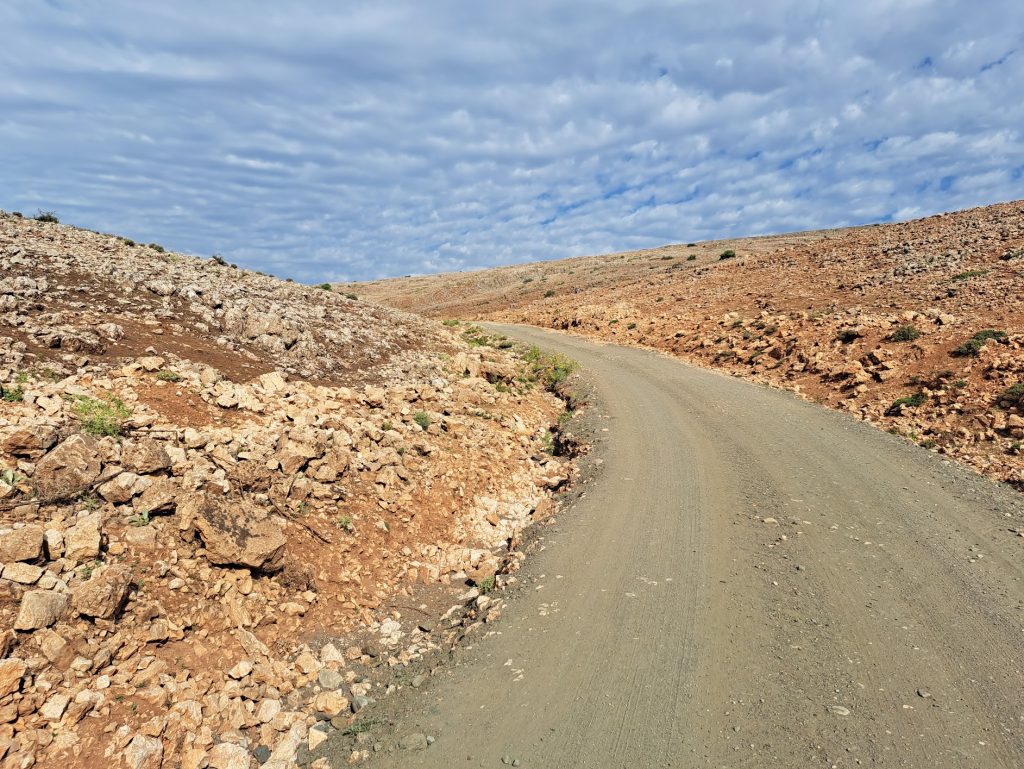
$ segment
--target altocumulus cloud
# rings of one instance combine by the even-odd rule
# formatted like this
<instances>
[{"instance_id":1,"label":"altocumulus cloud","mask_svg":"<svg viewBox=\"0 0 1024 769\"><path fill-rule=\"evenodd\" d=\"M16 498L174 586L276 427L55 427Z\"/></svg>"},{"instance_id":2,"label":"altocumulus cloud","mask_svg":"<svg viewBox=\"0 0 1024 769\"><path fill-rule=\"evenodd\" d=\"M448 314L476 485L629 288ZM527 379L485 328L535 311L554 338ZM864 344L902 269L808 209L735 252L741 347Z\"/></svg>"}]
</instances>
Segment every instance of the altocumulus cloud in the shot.
<instances>
[{"instance_id":1,"label":"altocumulus cloud","mask_svg":"<svg viewBox=\"0 0 1024 769\"><path fill-rule=\"evenodd\" d=\"M353 279L478 267L716 237L897 219L1020 197L1024 172L1024 7L1019 0L769 0L452 2L205 2L143 3L94 0L9 0L0 5L0 204L9 210L56 209L66 221L200 254L220 253L235 262L304 280Z\"/></svg>"}]
</instances>

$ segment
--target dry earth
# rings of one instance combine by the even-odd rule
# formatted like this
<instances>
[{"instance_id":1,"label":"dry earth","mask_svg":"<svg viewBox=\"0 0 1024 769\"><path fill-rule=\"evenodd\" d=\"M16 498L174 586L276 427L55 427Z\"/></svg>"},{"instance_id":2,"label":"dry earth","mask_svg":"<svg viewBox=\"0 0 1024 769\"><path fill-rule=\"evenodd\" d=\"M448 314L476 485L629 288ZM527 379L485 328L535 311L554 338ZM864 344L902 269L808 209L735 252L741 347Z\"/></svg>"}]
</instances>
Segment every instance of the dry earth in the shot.
<instances>
[{"instance_id":1,"label":"dry earth","mask_svg":"<svg viewBox=\"0 0 1024 769\"><path fill-rule=\"evenodd\" d=\"M515 549L525 525L546 515L552 490L567 481L568 463L552 455L550 432L564 404L543 388L544 369L500 348L472 348L442 325L330 292L76 228L0 214L0 548L0 768L125 766L130 769L290 767L382 693L376 672L406 665L500 615L501 600L462 608L468 583L489 587L523 557ZM453 605L442 623L431 616Z\"/></svg>"},{"instance_id":2,"label":"dry earth","mask_svg":"<svg viewBox=\"0 0 1024 769\"><path fill-rule=\"evenodd\" d=\"M682 245L629 253L546 262L481 271L354 284L345 289L395 307L432 316L497 320L560 329L592 338L652 348L749 379L792 390L957 459L989 477L1024 488L1024 202L1019 201L896 224Z\"/></svg>"}]
</instances>

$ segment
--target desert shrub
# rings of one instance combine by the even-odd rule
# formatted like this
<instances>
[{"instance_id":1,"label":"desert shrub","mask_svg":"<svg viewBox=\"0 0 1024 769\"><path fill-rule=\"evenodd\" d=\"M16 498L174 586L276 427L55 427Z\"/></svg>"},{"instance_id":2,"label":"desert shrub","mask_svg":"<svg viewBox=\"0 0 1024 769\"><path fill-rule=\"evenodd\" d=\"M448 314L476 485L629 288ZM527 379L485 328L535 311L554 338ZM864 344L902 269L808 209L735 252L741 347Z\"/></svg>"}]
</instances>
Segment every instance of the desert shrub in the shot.
<instances>
[{"instance_id":1,"label":"desert shrub","mask_svg":"<svg viewBox=\"0 0 1024 769\"><path fill-rule=\"evenodd\" d=\"M460 324L459 320L455 319L447 319L442 322L444 326L452 327L456 327Z\"/></svg>"},{"instance_id":2,"label":"desert shrub","mask_svg":"<svg viewBox=\"0 0 1024 769\"><path fill-rule=\"evenodd\" d=\"M988 274L988 270L976 269L962 272L956 275L952 276L951 280L956 281L965 281L975 277L980 277Z\"/></svg>"},{"instance_id":3,"label":"desert shrub","mask_svg":"<svg viewBox=\"0 0 1024 769\"><path fill-rule=\"evenodd\" d=\"M921 331L912 325L903 325L894 330L889 337L889 341L900 342L912 341L918 339L921 335Z\"/></svg>"},{"instance_id":4,"label":"desert shrub","mask_svg":"<svg viewBox=\"0 0 1024 769\"><path fill-rule=\"evenodd\" d=\"M178 382L182 380L181 374L170 370L164 369L156 372L156 379L168 382Z\"/></svg>"},{"instance_id":5,"label":"desert shrub","mask_svg":"<svg viewBox=\"0 0 1024 769\"><path fill-rule=\"evenodd\" d=\"M421 411L414 413L413 418L414 422L422 429L426 430L431 425L431 420L429 416L426 412Z\"/></svg>"},{"instance_id":6,"label":"desert shrub","mask_svg":"<svg viewBox=\"0 0 1024 769\"><path fill-rule=\"evenodd\" d=\"M973 337L960 345L952 351L953 355L959 357L974 357L978 355L988 340L993 339L1000 341L1005 340L1007 336L1006 332L998 330L988 329L976 333Z\"/></svg>"},{"instance_id":7,"label":"desert shrub","mask_svg":"<svg viewBox=\"0 0 1024 769\"><path fill-rule=\"evenodd\" d=\"M999 400L1009 402L1012 404L1024 404L1024 381L1015 384L1009 387L1000 395Z\"/></svg>"},{"instance_id":8,"label":"desert shrub","mask_svg":"<svg viewBox=\"0 0 1024 769\"><path fill-rule=\"evenodd\" d=\"M534 277L528 277L522 280L523 283L526 284L534 281Z\"/></svg>"},{"instance_id":9,"label":"desert shrub","mask_svg":"<svg viewBox=\"0 0 1024 769\"><path fill-rule=\"evenodd\" d=\"M687 256L687 261L694 261L698 258L696 254L691 254Z\"/></svg>"},{"instance_id":10,"label":"desert shrub","mask_svg":"<svg viewBox=\"0 0 1024 769\"><path fill-rule=\"evenodd\" d=\"M96 436L115 436L121 434L123 422L130 416L130 411L121 400L113 397L101 399L96 399L85 396L76 396L72 412L81 420L83 429L86 433Z\"/></svg>"},{"instance_id":11,"label":"desert shrub","mask_svg":"<svg viewBox=\"0 0 1024 769\"><path fill-rule=\"evenodd\" d=\"M159 253L165 253L165 248L160 245L156 243L152 243L148 244L149 248L158 252Z\"/></svg>"},{"instance_id":12,"label":"desert shrub","mask_svg":"<svg viewBox=\"0 0 1024 769\"><path fill-rule=\"evenodd\" d=\"M355 293L349 292L350 293L345 293L344 296L348 299L354 301L358 299L358 297Z\"/></svg>"},{"instance_id":13,"label":"desert shrub","mask_svg":"<svg viewBox=\"0 0 1024 769\"><path fill-rule=\"evenodd\" d=\"M227 262L223 258L223 257L218 254L211 255L211 261L221 266L227 266Z\"/></svg>"},{"instance_id":14,"label":"desert shrub","mask_svg":"<svg viewBox=\"0 0 1024 769\"><path fill-rule=\"evenodd\" d=\"M737 257L735 251L731 249L723 251L720 255L719 259L723 260Z\"/></svg>"},{"instance_id":15,"label":"desert shrub","mask_svg":"<svg viewBox=\"0 0 1024 769\"><path fill-rule=\"evenodd\" d=\"M902 412L904 408L917 408L927 402L927 397L923 392L919 392L912 395L899 398L895 400L886 413L891 416L898 415Z\"/></svg>"},{"instance_id":16,"label":"desert shrub","mask_svg":"<svg viewBox=\"0 0 1024 769\"><path fill-rule=\"evenodd\" d=\"M627 330L632 330L636 328L637 324L634 322L630 322L627 326Z\"/></svg>"},{"instance_id":17,"label":"desert shrub","mask_svg":"<svg viewBox=\"0 0 1024 769\"><path fill-rule=\"evenodd\" d=\"M59 223L60 220L54 211L46 211L39 209L34 219L40 222L53 223Z\"/></svg>"},{"instance_id":18,"label":"desert shrub","mask_svg":"<svg viewBox=\"0 0 1024 769\"><path fill-rule=\"evenodd\" d=\"M24 397L24 389L19 385L12 387L6 387L0 388L0 392L2 392L2 400L6 402L21 402Z\"/></svg>"},{"instance_id":19,"label":"desert shrub","mask_svg":"<svg viewBox=\"0 0 1024 769\"><path fill-rule=\"evenodd\" d=\"M326 282L324 283L319 284L318 288L322 289L320 290L330 291L332 290L331 285L331 284Z\"/></svg>"},{"instance_id":20,"label":"desert shrub","mask_svg":"<svg viewBox=\"0 0 1024 769\"><path fill-rule=\"evenodd\" d=\"M546 298L550 298L554 296L555 296L556 292L552 289L548 289L544 294L545 299Z\"/></svg>"}]
</instances>

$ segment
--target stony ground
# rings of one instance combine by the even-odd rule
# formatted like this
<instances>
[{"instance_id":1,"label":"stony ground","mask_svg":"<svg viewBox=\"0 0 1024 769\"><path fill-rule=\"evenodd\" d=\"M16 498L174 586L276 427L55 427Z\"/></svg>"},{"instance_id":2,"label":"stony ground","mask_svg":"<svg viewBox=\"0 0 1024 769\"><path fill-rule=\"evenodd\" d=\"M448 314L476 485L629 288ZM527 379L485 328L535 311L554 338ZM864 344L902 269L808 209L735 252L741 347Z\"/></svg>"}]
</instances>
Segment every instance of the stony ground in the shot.
<instances>
[{"instance_id":1,"label":"stony ground","mask_svg":"<svg viewBox=\"0 0 1024 769\"><path fill-rule=\"evenodd\" d=\"M799 392L818 402L848 412L935 451L953 456L989 477L1024 488L1024 203L1019 201L897 224L736 240L675 245L648 251L539 263L477 272L382 281L345 288L396 307L435 316L499 320L567 330L587 337L657 349L695 363Z\"/></svg>"},{"instance_id":2,"label":"stony ground","mask_svg":"<svg viewBox=\"0 0 1024 769\"><path fill-rule=\"evenodd\" d=\"M553 455L551 433L564 404L548 392L544 361L519 359L507 345L473 346L455 330L329 290L306 286L64 225L0 214L0 387L0 768L56 766L213 769L293 766L383 694L377 672L413 663L500 614L501 599L483 597L522 556L514 551L525 526L547 514L551 492L567 480L569 464Z\"/></svg>"}]
</instances>

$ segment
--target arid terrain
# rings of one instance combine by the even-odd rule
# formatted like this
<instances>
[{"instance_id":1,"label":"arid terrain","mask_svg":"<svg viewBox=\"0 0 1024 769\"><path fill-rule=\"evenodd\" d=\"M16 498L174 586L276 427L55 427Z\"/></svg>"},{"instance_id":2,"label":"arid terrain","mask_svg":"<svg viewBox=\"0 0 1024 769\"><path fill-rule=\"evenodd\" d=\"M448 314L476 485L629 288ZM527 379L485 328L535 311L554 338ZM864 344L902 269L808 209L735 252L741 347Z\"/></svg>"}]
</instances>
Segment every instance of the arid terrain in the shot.
<instances>
[{"instance_id":1,"label":"arid terrain","mask_svg":"<svg viewBox=\"0 0 1024 769\"><path fill-rule=\"evenodd\" d=\"M644 251L537 263L482 271L380 281L343 288L391 306L435 317L481 319L537 325L615 343L653 348L703 366L798 392L819 403L848 412L935 451L952 456L989 477L1024 488L1024 202L1018 201L896 224L670 246Z\"/></svg>"},{"instance_id":2,"label":"arid terrain","mask_svg":"<svg viewBox=\"0 0 1024 769\"><path fill-rule=\"evenodd\" d=\"M290 767L382 694L379 672L404 666L499 617L502 600L484 595L518 566L523 528L549 512L551 491L566 482L570 467L553 454L551 433L564 404L546 389L544 360L523 361L510 348L474 347L442 325L317 287L297 285L210 259L199 259L72 227L0 214L0 386L0 767L125 767L129 769Z\"/></svg>"}]
</instances>

